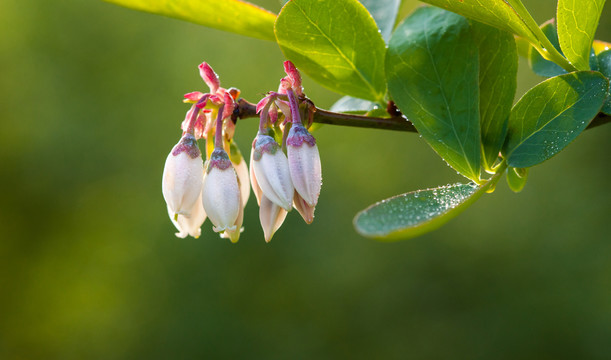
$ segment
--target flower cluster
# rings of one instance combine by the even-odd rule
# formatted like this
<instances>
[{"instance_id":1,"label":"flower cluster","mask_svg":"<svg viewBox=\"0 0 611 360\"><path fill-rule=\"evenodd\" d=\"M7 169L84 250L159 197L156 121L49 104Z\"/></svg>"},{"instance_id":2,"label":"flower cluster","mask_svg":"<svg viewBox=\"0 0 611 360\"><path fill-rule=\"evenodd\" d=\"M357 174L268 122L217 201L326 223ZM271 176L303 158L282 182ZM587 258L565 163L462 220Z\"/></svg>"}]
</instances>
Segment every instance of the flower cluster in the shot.
<instances>
[{"instance_id":1,"label":"flower cluster","mask_svg":"<svg viewBox=\"0 0 611 360\"><path fill-rule=\"evenodd\" d=\"M265 238L268 243L294 206L308 224L312 222L321 187L321 163L315 139L305 127L311 125L311 114L303 93L300 74L291 62L285 61L284 68L287 76L282 79L278 92L270 92L257 105L257 111L260 115L259 131L253 142L250 158L250 171L233 138L236 123L232 119L239 90L221 88L218 76L206 62L199 65L200 74L210 89L210 93L192 92L185 95L185 102L193 104L181 126L183 132L181 138L167 157L162 182L162 190L170 218L179 231L176 235L183 238L189 235L198 238L201 234L201 227L207 217L212 221L214 231L236 243L242 231L244 209L249 197L251 184L260 208L259 215ZM206 159L205 164L197 143L199 139L206 139ZM304 125L302 118L308 119Z\"/></svg>"}]
</instances>

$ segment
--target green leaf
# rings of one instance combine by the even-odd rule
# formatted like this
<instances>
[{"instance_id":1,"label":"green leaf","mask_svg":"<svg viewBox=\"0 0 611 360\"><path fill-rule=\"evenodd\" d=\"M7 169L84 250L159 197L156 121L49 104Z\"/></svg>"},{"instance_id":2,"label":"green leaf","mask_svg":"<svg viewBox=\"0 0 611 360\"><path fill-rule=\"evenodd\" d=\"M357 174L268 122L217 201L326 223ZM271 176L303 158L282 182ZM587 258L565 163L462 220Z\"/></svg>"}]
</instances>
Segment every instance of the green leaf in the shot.
<instances>
[{"instance_id":1,"label":"green leaf","mask_svg":"<svg viewBox=\"0 0 611 360\"><path fill-rule=\"evenodd\" d=\"M478 21L516 34L529 40L531 43L538 44L537 37L529 27L534 22L528 13L524 13L521 6L514 6L520 1L504 0L422 0L425 2L457 13Z\"/></svg>"},{"instance_id":2,"label":"green leaf","mask_svg":"<svg viewBox=\"0 0 611 360\"><path fill-rule=\"evenodd\" d=\"M606 0L590 0L586 1L568 0L558 0L557 14L559 43L567 59L579 70L589 70L589 57L595 34L605 1Z\"/></svg>"},{"instance_id":3,"label":"green leaf","mask_svg":"<svg viewBox=\"0 0 611 360\"><path fill-rule=\"evenodd\" d=\"M384 40L388 41L392 33L399 9L401 0L359 0L367 9L375 21L381 33Z\"/></svg>"},{"instance_id":4,"label":"green leaf","mask_svg":"<svg viewBox=\"0 0 611 360\"><path fill-rule=\"evenodd\" d=\"M568 73L562 67L551 61L544 59L538 51L534 48L530 46L529 53L529 63L532 70L538 75L546 77L552 77ZM541 29L550 42L557 50L561 52L560 46L559 44L557 31L553 20L549 20L541 26Z\"/></svg>"},{"instance_id":5,"label":"green leaf","mask_svg":"<svg viewBox=\"0 0 611 360\"><path fill-rule=\"evenodd\" d=\"M503 152L509 166L521 168L532 167L552 157L564 148L582 132L601 109L609 87L609 81L598 72L587 71L566 74L548 79L529 90L512 109L509 121L507 139L504 145Z\"/></svg>"},{"instance_id":6,"label":"green leaf","mask_svg":"<svg viewBox=\"0 0 611 360\"><path fill-rule=\"evenodd\" d=\"M111 3L142 11L184 20L209 27L269 41L275 41L273 28L276 17L273 13L245 1L233 0L146 0L103 0Z\"/></svg>"},{"instance_id":7,"label":"green leaf","mask_svg":"<svg viewBox=\"0 0 611 360\"><path fill-rule=\"evenodd\" d=\"M517 84L518 55L514 37L508 32L477 22L473 22L472 26L479 53L480 125L482 148L482 164L486 170L491 171L495 161L504 142L507 129L507 123L513 102Z\"/></svg>"},{"instance_id":8,"label":"green leaf","mask_svg":"<svg viewBox=\"0 0 611 360\"><path fill-rule=\"evenodd\" d=\"M529 168L517 168L509 167L507 170L507 182L509 187L513 192L518 193L522 191L527 181Z\"/></svg>"},{"instance_id":9,"label":"green leaf","mask_svg":"<svg viewBox=\"0 0 611 360\"><path fill-rule=\"evenodd\" d=\"M353 113L364 114L372 110L379 108L379 104L371 101L356 98L348 96L344 96L334 103L330 109L330 111L336 112Z\"/></svg>"},{"instance_id":10,"label":"green leaf","mask_svg":"<svg viewBox=\"0 0 611 360\"><path fill-rule=\"evenodd\" d=\"M611 50L607 50L598 54L598 62L600 71L607 79L611 79ZM601 110L604 114L611 115L611 91L607 94L607 98Z\"/></svg>"},{"instance_id":11,"label":"green leaf","mask_svg":"<svg viewBox=\"0 0 611 360\"><path fill-rule=\"evenodd\" d=\"M353 222L357 232L364 236L386 241L412 238L436 229L463 211L483 194L488 187L488 183L481 187L471 184L455 184L431 189L417 191L395 196L372 205L356 215Z\"/></svg>"},{"instance_id":12,"label":"green leaf","mask_svg":"<svg viewBox=\"0 0 611 360\"><path fill-rule=\"evenodd\" d=\"M534 47L530 46L528 56L531 69L538 75L546 77L551 77L565 74L568 72L557 64L551 61L544 59L538 51ZM543 33L560 54L563 55L559 42L555 23L553 19L540 26ZM598 63L594 49L590 50L589 65L592 70L598 70Z\"/></svg>"},{"instance_id":13,"label":"green leaf","mask_svg":"<svg viewBox=\"0 0 611 360\"><path fill-rule=\"evenodd\" d=\"M383 102L386 89L384 74L384 58L385 44L373 19L362 4L355 0L338 0L334 1L312 0L292 0L285 5L278 16L275 26L275 32L278 43L286 57L295 63L298 68L325 87L343 94L374 101Z\"/></svg>"},{"instance_id":14,"label":"green leaf","mask_svg":"<svg viewBox=\"0 0 611 360\"><path fill-rule=\"evenodd\" d=\"M470 30L469 22L461 16L435 7L421 7L409 16L395 31L390 41L386 59L386 73L390 94L399 108L415 126L422 136L445 161L464 176L478 182L480 173L480 138L479 115L478 50Z\"/></svg>"}]
</instances>

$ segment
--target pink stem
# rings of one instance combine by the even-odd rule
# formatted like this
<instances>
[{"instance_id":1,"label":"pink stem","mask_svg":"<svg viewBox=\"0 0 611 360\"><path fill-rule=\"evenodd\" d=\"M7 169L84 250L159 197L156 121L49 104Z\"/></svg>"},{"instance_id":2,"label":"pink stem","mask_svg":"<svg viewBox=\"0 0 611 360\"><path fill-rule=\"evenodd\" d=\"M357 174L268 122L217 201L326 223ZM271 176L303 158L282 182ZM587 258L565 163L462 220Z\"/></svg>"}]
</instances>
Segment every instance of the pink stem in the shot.
<instances>
[{"instance_id":1,"label":"pink stem","mask_svg":"<svg viewBox=\"0 0 611 360\"><path fill-rule=\"evenodd\" d=\"M287 94L289 102L292 118L292 123L295 124L301 124L301 118L300 116L298 103L295 97L293 90L289 88L288 90L287 88Z\"/></svg>"},{"instance_id":2,"label":"pink stem","mask_svg":"<svg viewBox=\"0 0 611 360\"><path fill-rule=\"evenodd\" d=\"M221 104L218 110L218 115L216 121L215 142L215 149L223 149L222 130L223 120L223 116L224 104Z\"/></svg>"},{"instance_id":3,"label":"pink stem","mask_svg":"<svg viewBox=\"0 0 611 360\"><path fill-rule=\"evenodd\" d=\"M188 134L194 135L194 129L196 121L200 111L199 105L207 101L208 97L209 96L202 96L198 101L193 107L193 112L190 119L189 120L188 126L185 132L186 133L190 133Z\"/></svg>"}]
</instances>

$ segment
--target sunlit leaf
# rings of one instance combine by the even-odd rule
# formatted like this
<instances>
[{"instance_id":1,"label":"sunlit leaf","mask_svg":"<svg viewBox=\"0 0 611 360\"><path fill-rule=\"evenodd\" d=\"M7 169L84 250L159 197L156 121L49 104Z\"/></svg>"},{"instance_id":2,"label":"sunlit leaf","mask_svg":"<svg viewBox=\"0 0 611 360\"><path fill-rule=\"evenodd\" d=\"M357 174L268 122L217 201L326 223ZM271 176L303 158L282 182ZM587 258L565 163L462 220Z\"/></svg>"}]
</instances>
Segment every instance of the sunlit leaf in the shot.
<instances>
[{"instance_id":1,"label":"sunlit leaf","mask_svg":"<svg viewBox=\"0 0 611 360\"><path fill-rule=\"evenodd\" d=\"M482 163L485 169L490 170L497 158L504 141L507 129L507 123L515 94L517 83L516 79L518 64L518 58L516 44L513 36L508 32L477 22L472 22L473 31L479 52L480 120L480 126L482 146Z\"/></svg>"},{"instance_id":2,"label":"sunlit leaf","mask_svg":"<svg viewBox=\"0 0 611 360\"><path fill-rule=\"evenodd\" d=\"M501 0L422 0L425 2L457 13L486 24L514 33L529 40L532 43L538 43L537 38L528 26L532 19L519 15L521 11L511 4L515 1Z\"/></svg>"},{"instance_id":3,"label":"sunlit leaf","mask_svg":"<svg viewBox=\"0 0 611 360\"><path fill-rule=\"evenodd\" d=\"M509 167L507 170L507 182L509 187L512 191L517 193L522 191L527 181L529 168L517 168Z\"/></svg>"},{"instance_id":4,"label":"sunlit leaf","mask_svg":"<svg viewBox=\"0 0 611 360\"><path fill-rule=\"evenodd\" d=\"M324 86L339 93L369 100L383 102L386 89L384 74L384 56L385 44L373 19L363 5L355 0L322 1L318 0L292 0L285 5L279 15L275 25L276 38L285 56L294 63L299 69Z\"/></svg>"},{"instance_id":5,"label":"sunlit leaf","mask_svg":"<svg viewBox=\"0 0 611 360\"><path fill-rule=\"evenodd\" d=\"M565 56L578 70L589 70L589 63L590 53L595 34L605 1L606 0L590 0L586 1L568 0L558 0L557 15L559 42Z\"/></svg>"},{"instance_id":6,"label":"sunlit leaf","mask_svg":"<svg viewBox=\"0 0 611 360\"><path fill-rule=\"evenodd\" d=\"M597 57L598 58L599 70L607 79L611 79L611 50L607 50L600 53ZM601 111L607 115L611 115L611 91L610 91L605 102Z\"/></svg>"},{"instance_id":7,"label":"sunlit leaf","mask_svg":"<svg viewBox=\"0 0 611 360\"><path fill-rule=\"evenodd\" d=\"M273 28L276 17L273 13L245 1L235 0L159 0L103 0L137 10L166 16L184 20L209 27L238 34L271 41L275 41Z\"/></svg>"},{"instance_id":8,"label":"sunlit leaf","mask_svg":"<svg viewBox=\"0 0 611 360\"><path fill-rule=\"evenodd\" d=\"M380 107L380 105L374 102L367 100L360 99L348 96L344 96L334 103L330 109L330 111L336 112L353 113L364 114L370 111Z\"/></svg>"},{"instance_id":9,"label":"sunlit leaf","mask_svg":"<svg viewBox=\"0 0 611 360\"><path fill-rule=\"evenodd\" d=\"M509 166L523 168L534 166L552 157L564 148L581 133L601 109L609 87L609 81L598 72L584 71L571 73L551 78L535 86L524 95L513 108L509 120L507 139L503 149L503 153Z\"/></svg>"},{"instance_id":10,"label":"sunlit leaf","mask_svg":"<svg viewBox=\"0 0 611 360\"><path fill-rule=\"evenodd\" d=\"M381 33L384 40L388 41L392 33L397 15L398 13L401 0L359 0L367 9L374 19Z\"/></svg>"},{"instance_id":11,"label":"sunlit leaf","mask_svg":"<svg viewBox=\"0 0 611 360\"><path fill-rule=\"evenodd\" d=\"M530 46L528 55L531 68L536 74L546 77L551 77L568 73L567 71L555 63L551 61L544 59L538 51L534 47ZM553 19L541 25L541 29L545 36L549 39L551 43L561 55L562 53L559 42L555 23ZM594 49L590 49L589 66L591 70L598 70L598 63Z\"/></svg>"},{"instance_id":12,"label":"sunlit leaf","mask_svg":"<svg viewBox=\"0 0 611 360\"><path fill-rule=\"evenodd\" d=\"M519 55L525 58L528 58L530 49L531 47L530 43L525 38L518 36L514 36L518 52Z\"/></svg>"},{"instance_id":13,"label":"sunlit leaf","mask_svg":"<svg viewBox=\"0 0 611 360\"><path fill-rule=\"evenodd\" d=\"M364 236L387 241L412 238L436 229L463 211L483 194L488 187L488 183L481 187L471 184L456 184L436 188L416 191L396 196L377 203L358 213L354 219L354 225L357 232Z\"/></svg>"},{"instance_id":14,"label":"sunlit leaf","mask_svg":"<svg viewBox=\"0 0 611 360\"><path fill-rule=\"evenodd\" d=\"M386 59L386 72L390 94L399 108L415 126L421 135L448 164L465 176L475 181L479 180L480 168L479 88L478 79L478 50L470 29L469 22L462 16L434 7L421 7L409 16L395 31L390 41Z\"/></svg>"}]
</instances>

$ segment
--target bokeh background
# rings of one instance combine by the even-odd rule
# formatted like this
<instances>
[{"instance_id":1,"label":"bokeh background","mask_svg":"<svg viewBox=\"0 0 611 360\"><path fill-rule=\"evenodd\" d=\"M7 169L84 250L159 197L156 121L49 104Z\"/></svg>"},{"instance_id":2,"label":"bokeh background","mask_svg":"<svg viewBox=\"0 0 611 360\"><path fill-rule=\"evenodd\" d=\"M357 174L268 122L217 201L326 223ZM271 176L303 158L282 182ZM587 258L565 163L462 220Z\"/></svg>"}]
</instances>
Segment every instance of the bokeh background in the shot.
<instances>
[{"instance_id":1,"label":"bokeh background","mask_svg":"<svg viewBox=\"0 0 611 360\"><path fill-rule=\"evenodd\" d=\"M93 0L1 0L0 17L0 359L168 359L172 358L361 359L611 359L611 209L609 160L611 124L587 131L561 154L532 170L523 193L511 194L505 183L438 231L401 243L379 243L356 235L350 222L356 212L376 201L403 192L451 183L462 180L415 134L325 126L316 132L323 164L324 183L314 224L308 226L293 212L269 244L264 243L254 200L246 208L245 231L237 245L218 238L207 221L202 238L176 239L161 193L161 176L165 158L180 136L179 125L187 109L180 99L185 92L206 89L195 66L205 60L221 75L222 85L239 87L244 97L255 102L263 92L275 88L282 75L283 56L275 44L234 35ZM306 92L320 107L327 107L340 97L305 79ZM555 1L526 0L538 23L555 16ZM237 140L246 155L256 131L256 120L244 120L238 124ZM521 60L519 94L540 81ZM606 5L597 37L611 41L611 9ZM282 7L279 0L256 2L276 12ZM418 3L405 0L401 11L407 15Z\"/></svg>"}]
</instances>

